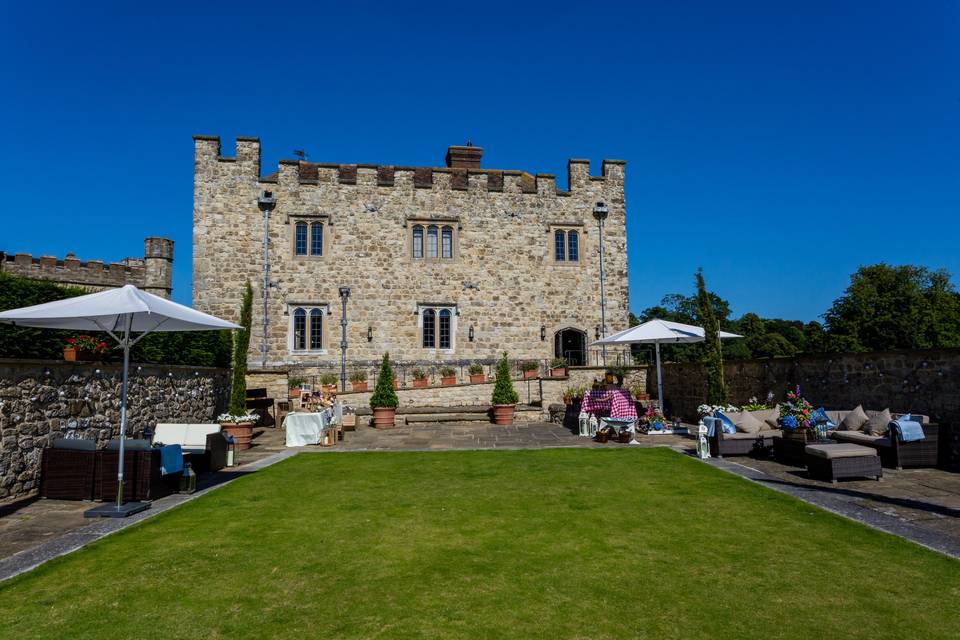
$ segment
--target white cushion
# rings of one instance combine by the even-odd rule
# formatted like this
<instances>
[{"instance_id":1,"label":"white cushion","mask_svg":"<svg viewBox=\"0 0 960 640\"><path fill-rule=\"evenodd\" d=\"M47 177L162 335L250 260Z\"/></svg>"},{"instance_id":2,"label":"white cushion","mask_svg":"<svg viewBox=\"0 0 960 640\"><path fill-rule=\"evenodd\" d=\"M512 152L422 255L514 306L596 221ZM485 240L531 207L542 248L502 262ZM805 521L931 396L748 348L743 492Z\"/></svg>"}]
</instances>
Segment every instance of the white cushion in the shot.
<instances>
[{"instance_id":1,"label":"white cushion","mask_svg":"<svg viewBox=\"0 0 960 640\"><path fill-rule=\"evenodd\" d=\"M207 435L220 432L222 427L218 424L178 424L165 423L156 425L154 440L167 444L178 444L185 448L205 449Z\"/></svg>"}]
</instances>

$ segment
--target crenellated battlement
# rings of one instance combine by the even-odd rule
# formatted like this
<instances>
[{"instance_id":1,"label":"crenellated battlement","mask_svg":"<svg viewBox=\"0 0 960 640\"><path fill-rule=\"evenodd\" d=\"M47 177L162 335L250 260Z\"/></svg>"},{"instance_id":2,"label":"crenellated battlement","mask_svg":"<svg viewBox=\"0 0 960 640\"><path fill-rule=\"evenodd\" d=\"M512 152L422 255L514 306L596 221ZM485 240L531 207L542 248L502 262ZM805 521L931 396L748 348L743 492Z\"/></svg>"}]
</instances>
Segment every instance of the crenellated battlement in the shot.
<instances>
[{"instance_id":1,"label":"crenellated battlement","mask_svg":"<svg viewBox=\"0 0 960 640\"><path fill-rule=\"evenodd\" d=\"M276 171L265 176L260 176L260 140L255 137L238 137L236 141L236 156L230 157L222 156L219 136L194 135L196 172L200 176L222 164L243 165L260 183L294 187L301 185L336 185L407 189L422 189L462 191L473 193L515 193L537 195L542 197L568 196L578 191L595 191L597 187L623 189L625 161L606 159L601 162L601 175L590 175L590 161L585 159L569 159L568 164L568 191L557 190L555 175L543 173L532 174L526 171L479 168L482 148L469 146L448 148L446 167L433 167L366 164L326 163L289 159L280 160Z\"/></svg>"},{"instance_id":2,"label":"crenellated battlement","mask_svg":"<svg viewBox=\"0 0 960 640\"><path fill-rule=\"evenodd\" d=\"M145 239L145 252L142 258L130 257L118 262L106 263L96 259L82 261L71 252L62 258L47 255L36 257L30 254L20 252L12 254L0 251L0 272L32 279L53 281L64 285L81 287L95 291L132 284L163 297L169 297L172 288L171 279L172 275L173 241L165 238L151 237Z\"/></svg>"}]
</instances>

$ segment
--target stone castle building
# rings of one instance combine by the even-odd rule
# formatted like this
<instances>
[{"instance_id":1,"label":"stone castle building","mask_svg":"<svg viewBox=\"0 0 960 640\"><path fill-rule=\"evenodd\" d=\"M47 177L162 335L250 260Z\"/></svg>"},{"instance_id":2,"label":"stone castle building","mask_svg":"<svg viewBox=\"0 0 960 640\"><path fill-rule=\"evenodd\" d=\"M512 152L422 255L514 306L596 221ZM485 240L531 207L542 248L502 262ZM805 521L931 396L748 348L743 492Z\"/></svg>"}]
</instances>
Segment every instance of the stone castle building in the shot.
<instances>
[{"instance_id":1,"label":"stone castle building","mask_svg":"<svg viewBox=\"0 0 960 640\"><path fill-rule=\"evenodd\" d=\"M348 361L372 366L388 350L392 358L406 364L490 362L505 350L512 359L546 359L563 355L574 365L597 361L591 343L601 331L599 232L593 209L599 201L609 209L604 231L607 329L611 332L628 327L628 293L623 160L603 160L601 176L591 176L589 160L571 159L568 164L569 191L557 190L555 175L481 168L481 147L450 146L444 167L425 167L319 163L282 159L276 172L262 175L259 138L237 138L235 157L224 157L219 137L195 136L193 236L193 304L196 309L237 321L243 288L248 280L255 290L249 359L252 368L261 364L265 216L257 201L266 192L277 201L267 220L269 282L267 304L266 367L297 365L322 368L340 365L341 286L350 288L346 306Z\"/></svg>"},{"instance_id":2,"label":"stone castle building","mask_svg":"<svg viewBox=\"0 0 960 640\"><path fill-rule=\"evenodd\" d=\"M52 281L63 285L80 287L93 292L131 284L156 295L169 299L172 289L173 240L160 237L149 237L144 240L144 254L142 258L127 258L119 262L105 264L102 260L81 261L70 252L62 259L52 256L35 257L25 253L10 254L0 251L0 272L32 279Z\"/></svg>"}]
</instances>

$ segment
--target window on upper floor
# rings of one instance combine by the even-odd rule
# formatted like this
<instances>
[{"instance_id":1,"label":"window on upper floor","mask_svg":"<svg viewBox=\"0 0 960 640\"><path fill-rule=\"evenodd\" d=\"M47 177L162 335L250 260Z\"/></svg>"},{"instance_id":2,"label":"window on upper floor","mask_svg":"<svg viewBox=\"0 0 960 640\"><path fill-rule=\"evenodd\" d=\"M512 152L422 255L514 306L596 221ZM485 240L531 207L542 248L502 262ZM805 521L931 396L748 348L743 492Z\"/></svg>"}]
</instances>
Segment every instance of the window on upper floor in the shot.
<instances>
[{"instance_id":1,"label":"window on upper floor","mask_svg":"<svg viewBox=\"0 0 960 640\"><path fill-rule=\"evenodd\" d=\"M565 228L557 228L553 230L553 242L554 262L564 264L579 263L580 247L580 239L581 235L579 231L575 229Z\"/></svg>"},{"instance_id":2,"label":"window on upper floor","mask_svg":"<svg viewBox=\"0 0 960 640\"><path fill-rule=\"evenodd\" d=\"M315 216L308 216L307 219L299 219L294 221L292 225L293 230L292 247L294 256L300 258L320 258L324 256L326 248L326 221Z\"/></svg>"},{"instance_id":3,"label":"window on upper floor","mask_svg":"<svg viewBox=\"0 0 960 640\"><path fill-rule=\"evenodd\" d=\"M426 222L419 222L412 225L410 233L411 255L414 260L453 260L457 253L457 231L453 225L445 224L434 224Z\"/></svg>"}]
</instances>

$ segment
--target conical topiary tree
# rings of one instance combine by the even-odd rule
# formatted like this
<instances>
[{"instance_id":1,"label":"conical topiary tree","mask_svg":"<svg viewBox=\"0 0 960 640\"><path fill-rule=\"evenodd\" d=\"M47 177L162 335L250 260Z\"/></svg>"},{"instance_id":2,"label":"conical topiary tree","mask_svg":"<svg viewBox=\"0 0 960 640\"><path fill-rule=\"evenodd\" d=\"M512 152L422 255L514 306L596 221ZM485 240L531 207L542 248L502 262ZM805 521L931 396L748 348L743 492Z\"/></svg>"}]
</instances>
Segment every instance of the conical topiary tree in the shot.
<instances>
[{"instance_id":1,"label":"conical topiary tree","mask_svg":"<svg viewBox=\"0 0 960 640\"><path fill-rule=\"evenodd\" d=\"M395 415L399 400L394 388L394 377L388 353L384 353L375 388L369 402L374 414L374 427L379 428L389 428L395 426Z\"/></svg>"},{"instance_id":2,"label":"conical topiary tree","mask_svg":"<svg viewBox=\"0 0 960 640\"><path fill-rule=\"evenodd\" d=\"M376 384L374 391L369 401L371 408L396 408L399 403L398 397L394 389L394 378L392 369L389 359L389 353L384 353Z\"/></svg>"},{"instance_id":3,"label":"conical topiary tree","mask_svg":"<svg viewBox=\"0 0 960 640\"><path fill-rule=\"evenodd\" d=\"M242 298L239 323L242 328L235 331L234 340L232 389L229 407L229 413L236 416L246 415L246 387L247 359L250 337L252 317L252 303L253 291L248 280Z\"/></svg>"},{"instance_id":4,"label":"conical topiary tree","mask_svg":"<svg viewBox=\"0 0 960 640\"><path fill-rule=\"evenodd\" d=\"M492 402L494 406L494 420L495 424L507 425L512 424L515 407L519 400L518 394L514 388L510 376L510 368L505 351L502 358L497 362L495 384L492 394Z\"/></svg>"}]
</instances>

